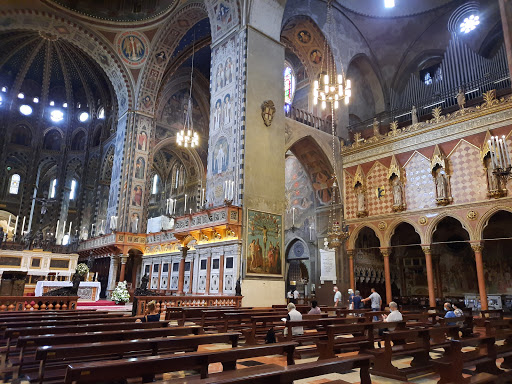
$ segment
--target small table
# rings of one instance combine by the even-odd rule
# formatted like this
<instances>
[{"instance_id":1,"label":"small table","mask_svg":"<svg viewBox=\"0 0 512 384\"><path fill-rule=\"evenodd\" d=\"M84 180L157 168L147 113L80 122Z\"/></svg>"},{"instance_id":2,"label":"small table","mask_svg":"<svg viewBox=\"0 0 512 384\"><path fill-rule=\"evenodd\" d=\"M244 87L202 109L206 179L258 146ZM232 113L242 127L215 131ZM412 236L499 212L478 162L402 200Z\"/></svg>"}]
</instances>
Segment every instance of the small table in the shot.
<instances>
[{"instance_id":1,"label":"small table","mask_svg":"<svg viewBox=\"0 0 512 384\"><path fill-rule=\"evenodd\" d=\"M80 282L77 295L79 296L79 301L98 301L100 298L101 284L98 282ZM64 287L72 287L72 282L66 281L38 281L36 285L35 292L35 296L39 297L48 292L52 290Z\"/></svg>"}]
</instances>

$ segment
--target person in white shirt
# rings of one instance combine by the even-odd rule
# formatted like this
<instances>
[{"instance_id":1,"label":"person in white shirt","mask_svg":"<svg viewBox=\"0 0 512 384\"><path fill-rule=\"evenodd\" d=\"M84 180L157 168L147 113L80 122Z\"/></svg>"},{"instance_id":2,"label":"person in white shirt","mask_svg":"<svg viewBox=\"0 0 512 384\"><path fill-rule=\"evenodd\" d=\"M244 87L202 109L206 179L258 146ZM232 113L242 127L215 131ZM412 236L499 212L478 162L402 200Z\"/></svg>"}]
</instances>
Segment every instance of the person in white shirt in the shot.
<instances>
[{"instance_id":1,"label":"person in white shirt","mask_svg":"<svg viewBox=\"0 0 512 384\"><path fill-rule=\"evenodd\" d=\"M302 315L298 310L297 312L295 304L291 303L290 302L287 306L288 314L286 318L286 321L302 321ZM303 328L304 327L293 327L292 330L292 335L301 335L304 333ZM285 328L283 333L286 337L287 334L287 328Z\"/></svg>"},{"instance_id":2,"label":"person in white shirt","mask_svg":"<svg viewBox=\"0 0 512 384\"><path fill-rule=\"evenodd\" d=\"M341 296L341 291L340 293L337 286L334 286L333 289L334 294L335 292L334 299L334 306L336 307L341 306L341 301L342 297Z\"/></svg>"},{"instance_id":3,"label":"person in white shirt","mask_svg":"<svg viewBox=\"0 0 512 384\"><path fill-rule=\"evenodd\" d=\"M398 306L395 302L391 301L389 305L390 314L388 315L383 314L382 317L383 321L391 323L392 322L396 322L403 321L403 317L399 310L398 311ZM389 328L385 328L379 329L379 336L382 336L385 331L392 331L396 328L395 327L391 327ZM381 346L379 341L379 343L379 349Z\"/></svg>"},{"instance_id":4,"label":"person in white shirt","mask_svg":"<svg viewBox=\"0 0 512 384\"><path fill-rule=\"evenodd\" d=\"M295 301L296 304L297 302L297 301L300 295L299 294L298 290L296 288L293 293L293 297Z\"/></svg>"}]
</instances>

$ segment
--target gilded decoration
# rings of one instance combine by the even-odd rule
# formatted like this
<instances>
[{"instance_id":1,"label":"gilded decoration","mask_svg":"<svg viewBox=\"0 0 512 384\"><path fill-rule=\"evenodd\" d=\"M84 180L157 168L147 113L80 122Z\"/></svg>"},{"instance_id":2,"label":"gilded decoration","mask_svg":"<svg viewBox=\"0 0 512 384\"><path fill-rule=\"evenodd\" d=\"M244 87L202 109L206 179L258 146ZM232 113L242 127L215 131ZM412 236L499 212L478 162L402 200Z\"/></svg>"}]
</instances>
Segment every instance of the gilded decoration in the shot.
<instances>
[{"instance_id":1,"label":"gilded decoration","mask_svg":"<svg viewBox=\"0 0 512 384\"><path fill-rule=\"evenodd\" d=\"M382 221L378 223L378 226L379 230L384 231L386 230L387 226L386 222Z\"/></svg>"},{"instance_id":2,"label":"gilded decoration","mask_svg":"<svg viewBox=\"0 0 512 384\"><path fill-rule=\"evenodd\" d=\"M265 125L269 128L271 126L276 109L273 101L271 100L265 100L261 106L261 111L262 109L261 115Z\"/></svg>"},{"instance_id":3,"label":"gilded decoration","mask_svg":"<svg viewBox=\"0 0 512 384\"><path fill-rule=\"evenodd\" d=\"M466 215L469 220L473 220L472 221L477 219L478 217L478 213L476 211L472 210L468 211L467 215Z\"/></svg>"},{"instance_id":4,"label":"gilded decoration","mask_svg":"<svg viewBox=\"0 0 512 384\"><path fill-rule=\"evenodd\" d=\"M428 220L426 216L423 216L418 219L418 223L421 225L426 225L428 224Z\"/></svg>"}]
</instances>

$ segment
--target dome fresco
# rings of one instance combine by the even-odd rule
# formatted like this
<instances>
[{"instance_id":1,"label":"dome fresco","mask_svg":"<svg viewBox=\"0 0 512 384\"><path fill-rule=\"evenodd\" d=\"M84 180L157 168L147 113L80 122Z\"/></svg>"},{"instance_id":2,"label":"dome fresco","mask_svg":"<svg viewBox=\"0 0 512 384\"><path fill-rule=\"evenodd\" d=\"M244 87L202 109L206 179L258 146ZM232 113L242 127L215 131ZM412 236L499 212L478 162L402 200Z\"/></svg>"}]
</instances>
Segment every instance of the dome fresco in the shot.
<instances>
[{"instance_id":1,"label":"dome fresco","mask_svg":"<svg viewBox=\"0 0 512 384\"><path fill-rule=\"evenodd\" d=\"M362 15L374 17L402 17L415 15L430 11L450 3L454 0L431 0L427 1L421 0L396 0L396 5L392 8L384 8L384 0L380 1L372 0L337 0L337 2L341 7Z\"/></svg>"}]
</instances>

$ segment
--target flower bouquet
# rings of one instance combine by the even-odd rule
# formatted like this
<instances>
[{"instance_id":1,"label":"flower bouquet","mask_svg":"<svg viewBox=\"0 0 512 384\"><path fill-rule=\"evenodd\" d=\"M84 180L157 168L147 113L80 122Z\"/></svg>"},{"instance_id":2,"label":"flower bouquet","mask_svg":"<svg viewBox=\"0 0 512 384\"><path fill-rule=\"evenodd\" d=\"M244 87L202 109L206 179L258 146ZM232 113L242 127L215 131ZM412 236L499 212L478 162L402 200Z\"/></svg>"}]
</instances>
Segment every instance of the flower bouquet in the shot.
<instances>
[{"instance_id":1,"label":"flower bouquet","mask_svg":"<svg viewBox=\"0 0 512 384\"><path fill-rule=\"evenodd\" d=\"M130 297L129 293L127 289L127 285L126 281L122 282L120 281L112 293L111 298L111 300L116 302L116 304L123 304L128 302L130 298Z\"/></svg>"},{"instance_id":2,"label":"flower bouquet","mask_svg":"<svg viewBox=\"0 0 512 384\"><path fill-rule=\"evenodd\" d=\"M77 265L75 274L76 273L81 276L85 276L89 273L89 269L86 263L81 263Z\"/></svg>"}]
</instances>

